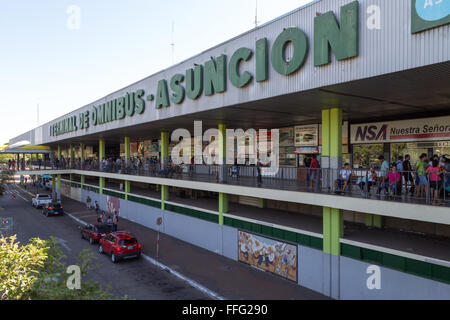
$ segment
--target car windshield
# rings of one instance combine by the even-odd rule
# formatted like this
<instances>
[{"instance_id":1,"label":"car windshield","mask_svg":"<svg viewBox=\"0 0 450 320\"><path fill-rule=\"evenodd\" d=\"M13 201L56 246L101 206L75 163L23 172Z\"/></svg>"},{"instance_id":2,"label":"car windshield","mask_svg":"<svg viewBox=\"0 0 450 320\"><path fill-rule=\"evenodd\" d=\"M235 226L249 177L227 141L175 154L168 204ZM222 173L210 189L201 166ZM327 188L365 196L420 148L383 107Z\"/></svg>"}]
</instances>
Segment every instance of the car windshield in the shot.
<instances>
[{"instance_id":1,"label":"car windshield","mask_svg":"<svg viewBox=\"0 0 450 320\"><path fill-rule=\"evenodd\" d=\"M136 238L131 238L129 239L120 239L119 241L119 245L126 245L133 244L137 243L137 242Z\"/></svg>"},{"instance_id":2,"label":"car windshield","mask_svg":"<svg viewBox=\"0 0 450 320\"><path fill-rule=\"evenodd\" d=\"M38 198L50 198L50 196L48 195L38 195Z\"/></svg>"}]
</instances>

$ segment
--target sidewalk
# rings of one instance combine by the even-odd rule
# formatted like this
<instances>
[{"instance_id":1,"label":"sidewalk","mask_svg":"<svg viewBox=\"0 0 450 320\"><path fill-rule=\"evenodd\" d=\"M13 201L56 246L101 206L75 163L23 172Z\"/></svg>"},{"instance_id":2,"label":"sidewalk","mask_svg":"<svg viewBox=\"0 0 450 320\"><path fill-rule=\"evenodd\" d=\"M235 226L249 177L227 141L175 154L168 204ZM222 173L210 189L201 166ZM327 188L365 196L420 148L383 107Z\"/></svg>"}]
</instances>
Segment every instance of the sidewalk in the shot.
<instances>
[{"instance_id":1,"label":"sidewalk","mask_svg":"<svg viewBox=\"0 0 450 320\"><path fill-rule=\"evenodd\" d=\"M184 276L198 283L226 299L242 300L266 300L270 299L279 300L297 300L328 299L325 296L274 275L224 257L161 233L160 242L159 257L157 261L175 270ZM144 254L156 260L156 242L157 232L145 227L122 218L119 222L118 229L133 232L142 244ZM93 210L88 210L84 204L64 197L63 201L64 209L73 216L85 222L95 224L97 218Z\"/></svg>"}]
</instances>

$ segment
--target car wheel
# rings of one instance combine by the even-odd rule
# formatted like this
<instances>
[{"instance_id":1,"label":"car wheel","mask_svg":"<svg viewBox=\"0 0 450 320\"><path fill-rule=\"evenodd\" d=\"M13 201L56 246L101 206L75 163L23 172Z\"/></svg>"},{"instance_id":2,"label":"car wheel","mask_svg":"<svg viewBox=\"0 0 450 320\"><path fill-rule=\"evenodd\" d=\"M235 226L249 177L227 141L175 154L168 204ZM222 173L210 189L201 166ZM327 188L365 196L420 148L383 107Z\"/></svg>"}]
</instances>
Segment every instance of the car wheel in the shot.
<instances>
[{"instance_id":1,"label":"car wheel","mask_svg":"<svg viewBox=\"0 0 450 320\"><path fill-rule=\"evenodd\" d=\"M92 246L93 242L93 238L91 237L89 237L89 242Z\"/></svg>"},{"instance_id":2,"label":"car wheel","mask_svg":"<svg viewBox=\"0 0 450 320\"><path fill-rule=\"evenodd\" d=\"M102 254L104 253L102 245L100 243L99 248L99 253Z\"/></svg>"},{"instance_id":3,"label":"car wheel","mask_svg":"<svg viewBox=\"0 0 450 320\"><path fill-rule=\"evenodd\" d=\"M113 252L111 255L111 260L113 263L117 263L118 261L118 260L115 254Z\"/></svg>"},{"instance_id":4,"label":"car wheel","mask_svg":"<svg viewBox=\"0 0 450 320\"><path fill-rule=\"evenodd\" d=\"M83 238L84 240L84 237L83 232L80 232L82 240Z\"/></svg>"},{"instance_id":5,"label":"car wheel","mask_svg":"<svg viewBox=\"0 0 450 320\"><path fill-rule=\"evenodd\" d=\"M141 257L141 253L138 253L136 257L136 259L139 259Z\"/></svg>"}]
</instances>

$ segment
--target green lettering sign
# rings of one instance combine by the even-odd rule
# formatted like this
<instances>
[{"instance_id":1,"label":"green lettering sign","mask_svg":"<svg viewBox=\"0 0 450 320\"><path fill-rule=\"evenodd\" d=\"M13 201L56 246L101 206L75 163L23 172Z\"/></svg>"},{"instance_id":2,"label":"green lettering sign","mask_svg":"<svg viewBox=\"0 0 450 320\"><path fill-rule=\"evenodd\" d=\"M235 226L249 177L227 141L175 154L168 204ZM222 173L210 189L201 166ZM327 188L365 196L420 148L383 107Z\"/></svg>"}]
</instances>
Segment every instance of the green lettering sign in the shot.
<instances>
[{"instance_id":1,"label":"green lettering sign","mask_svg":"<svg viewBox=\"0 0 450 320\"><path fill-rule=\"evenodd\" d=\"M281 33L277 38L272 48L272 57L271 55L272 66L277 72L283 75L289 75L299 70L306 60L308 52L308 40L304 32L297 28L288 28ZM289 43L291 43L293 47L293 55L292 57L288 62L285 55L286 49Z\"/></svg>"},{"instance_id":2,"label":"green lettering sign","mask_svg":"<svg viewBox=\"0 0 450 320\"><path fill-rule=\"evenodd\" d=\"M240 88L245 86L250 83L253 77L247 70L240 76L239 69L240 65L242 61L248 61L251 57L253 53L250 49L246 48L239 48L233 55L230 60L228 74L229 72L229 77L230 81L235 87Z\"/></svg>"},{"instance_id":3,"label":"green lettering sign","mask_svg":"<svg viewBox=\"0 0 450 320\"><path fill-rule=\"evenodd\" d=\"M342 60L357 56L359 53L359 35L358 31L359 21L359 4L357 0L340 8L340 16L341 22L340 26L333 12L328 12L314 18L314 62L315 66L325 65L331 63L330 52L330 47L335 55L337 60Z\"/></svg>"}]
</instances>

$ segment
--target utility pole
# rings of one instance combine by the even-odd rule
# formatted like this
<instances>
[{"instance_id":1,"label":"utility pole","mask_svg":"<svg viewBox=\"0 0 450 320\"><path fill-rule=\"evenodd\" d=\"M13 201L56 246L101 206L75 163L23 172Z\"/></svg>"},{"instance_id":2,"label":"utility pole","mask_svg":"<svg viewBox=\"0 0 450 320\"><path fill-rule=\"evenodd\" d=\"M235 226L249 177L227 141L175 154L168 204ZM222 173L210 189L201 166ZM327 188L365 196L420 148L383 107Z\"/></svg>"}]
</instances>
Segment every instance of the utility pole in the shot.
<instances>
[{"instance_id":1,"label":"utility pole","mask_svg":"<svg viewBox=\"0 0 450 320\"><path fill-rule=\"evenodd\" d=\"M254 19L255 28L257 28L259 22L258 19L258 0L255 0L256 4L255 2L255 21Z\"/></svg>"},{"instance_id":2,"label":"utility pole","mask_svg":"<svg viewBox=\"0 0 450 320\"><path fill-rule=\"evenodd\" d=\"M172 37L171 35L172 40L171 44L169 45L171 45L172 53L172 66L174 63L174 54L175 50L174 35L174 23L172 20Z\"/></svg>"}]
</instances>

